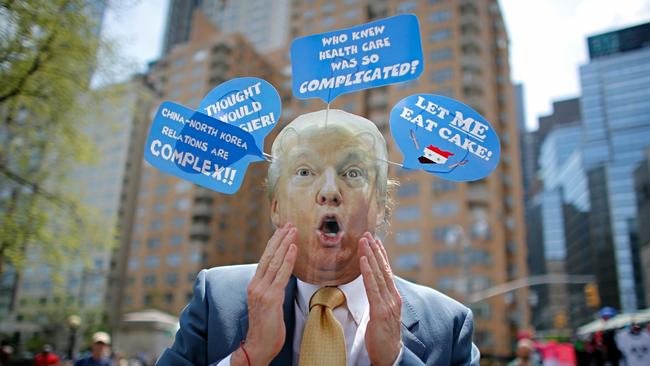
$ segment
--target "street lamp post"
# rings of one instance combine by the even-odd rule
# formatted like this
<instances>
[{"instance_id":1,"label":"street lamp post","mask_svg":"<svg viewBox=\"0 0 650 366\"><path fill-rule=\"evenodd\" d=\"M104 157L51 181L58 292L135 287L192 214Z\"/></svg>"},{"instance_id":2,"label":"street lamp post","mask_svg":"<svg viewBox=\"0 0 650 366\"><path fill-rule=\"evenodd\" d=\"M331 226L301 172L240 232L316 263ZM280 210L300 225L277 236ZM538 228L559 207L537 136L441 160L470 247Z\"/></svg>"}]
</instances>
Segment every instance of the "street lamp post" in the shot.
<instances>
[{"instance_id":1,"label":"street lamp post","mask_svg":"<svg viewBox=\"0 0 650 366\"><path fill-rule=\"evenodd\" d=\"M70 331L69 338L68 359L73 360L75 352L76 340L77 331L81 323L81 319L79 315L73 315L75 314L69 316L67 320Z\"/></svg>"},{"instance_id":2,"label":"street lamp post","mask_svg":"<svg viewBox=\"0 0 650 366\"><path fill-rule=\"evenodd\" d=\"M460 285L458 289L466 299L469 294L469 264L467 260L467 251L471 249L471 244L466 235L464 228L460 225L456 224L447 231L445 239L446 244L451 245L455 245L460 242L459 253L460 251L460 264L462 268L462 273L461 278L459 278Z\"/></svg>"},{"instance_id":3,"label":"street lamp post","mask_svg":"<svg viewBox=\"0 0 650 366\"><path fill-rule=\"evenodd\" d=\"M460 264L462 268L462 274L459 280L460 284L459 288L465 300L469 298L471 289L470 282L470 264L469 255L472 248L472 244L463 226L456 224L451 227L447 232L445 238L446 245L455 245L459 243L462 244L458 247L460 254ZM472 232L476 234L480 239L484 239L488 235L489 229L488 223L483 219L478 219L473 225Z\"/></svg>"}]
</instances>

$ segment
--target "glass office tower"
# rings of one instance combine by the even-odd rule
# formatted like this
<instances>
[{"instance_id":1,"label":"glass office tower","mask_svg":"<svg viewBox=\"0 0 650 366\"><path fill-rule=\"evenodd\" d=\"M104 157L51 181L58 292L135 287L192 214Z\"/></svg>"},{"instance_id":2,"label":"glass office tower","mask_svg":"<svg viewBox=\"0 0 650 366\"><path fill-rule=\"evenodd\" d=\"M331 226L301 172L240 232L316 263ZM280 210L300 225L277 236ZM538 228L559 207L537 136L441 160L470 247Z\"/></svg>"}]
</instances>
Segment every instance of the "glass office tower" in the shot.
<instances>
[{"instance_id":1,"label":"glass office tower","mask_svg":"<svg viewBox=\"0 0 650 366\"><path fill-rule=\"evenodd\" d=\"M637 212L635 197L633 172L643 158L644 147L650 144L650 45L650 22L642 25L589 37L590 62L580 68L582 95L581 103L584 127L583 141L584 165L591 180L600 177L604 194L608 198L603 210L597 211L592 210L593 215L607 217L609 229L592 233L591 241L606 243L611 242L614 250L621 311L632 311L644 306L640 268L635 263L639 257L632 254L637 250L634 238L634 224Z\"/></svg>"}]
</instances>

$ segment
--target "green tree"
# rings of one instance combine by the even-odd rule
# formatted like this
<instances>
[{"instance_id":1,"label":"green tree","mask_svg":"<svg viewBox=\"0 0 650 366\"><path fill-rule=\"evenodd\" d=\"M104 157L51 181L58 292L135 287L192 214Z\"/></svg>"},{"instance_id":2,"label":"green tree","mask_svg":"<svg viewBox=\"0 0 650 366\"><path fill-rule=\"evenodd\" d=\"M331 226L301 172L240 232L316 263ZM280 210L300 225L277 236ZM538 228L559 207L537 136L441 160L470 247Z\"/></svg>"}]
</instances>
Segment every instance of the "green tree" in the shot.
<instances>
[{"instance_id":1,"label":"green tree","mask_svg":"<svg viewBox=\"0 0 650 366\"><path fill-rule=\"evenodd\" d=\"M18 268L23 264L27 253L38 252L55 268L62 268L67 256L81 257L91 249L88 245L106 246L113 238L106 226L100 224L102 218L90 208L82 204L74 192L66 187L66 175L76 164L89 162L92 150L83 133L85 107L93 103L79 97L89 91L89 80L95 67L96 55L100 47L95 21L92 16L96 2L84 0L31 0L27 1L0 1L0 113L0 274L4 264L9 263Z\"/></svg>"}]
</instances>

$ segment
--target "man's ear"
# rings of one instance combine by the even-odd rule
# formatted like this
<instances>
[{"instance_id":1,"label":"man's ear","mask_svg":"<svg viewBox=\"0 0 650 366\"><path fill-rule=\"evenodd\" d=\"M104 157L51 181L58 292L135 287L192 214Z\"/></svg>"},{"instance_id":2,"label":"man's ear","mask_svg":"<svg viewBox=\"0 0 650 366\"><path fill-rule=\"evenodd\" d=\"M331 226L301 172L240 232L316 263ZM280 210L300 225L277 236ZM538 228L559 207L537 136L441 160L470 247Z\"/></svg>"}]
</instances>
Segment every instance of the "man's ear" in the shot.
<instances>
[{"instance_id":1,"label":"man's ear","mask_svg":"<svg viewBox=\"0 0 650 366\"><path fill-rule=\"evenodd\" d=\"M280 228L280 217L278 205L278 201L274 196L271 201L271 220L273 224L276 228Z\"/></svg>"}]
</instances>

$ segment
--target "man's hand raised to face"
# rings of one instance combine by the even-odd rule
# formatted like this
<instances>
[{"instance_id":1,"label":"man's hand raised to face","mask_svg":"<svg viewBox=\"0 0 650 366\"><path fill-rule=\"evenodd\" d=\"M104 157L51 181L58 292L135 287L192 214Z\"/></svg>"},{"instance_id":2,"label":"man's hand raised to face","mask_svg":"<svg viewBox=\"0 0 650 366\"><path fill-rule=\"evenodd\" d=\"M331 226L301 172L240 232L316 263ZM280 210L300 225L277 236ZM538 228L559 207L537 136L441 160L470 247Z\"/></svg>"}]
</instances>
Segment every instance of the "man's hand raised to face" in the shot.
<instances>
[{"instance_id":1,"label":"man's hand raised to face","mask_svg":"<svg viewBox=\"0 0 650 366\"><path fill-rule=\"evenodd\" d=\"M371 364L375 366L392 365L398 357L401 347L401 297L396 288L386 252L380 240L375 240L371 233L366 232L359 242L360 248L360 266L369 303L369 319L365 336L365 344Z\"/></svg>"},{"instance_id":2,"label":"man's hand raised to face","mask_svg":"<svg viewBox=\"0 0 650 366\"><path fill-rule=\"evenodd\" d=\"M285 342L285 328L283 308L286 287L295 263L297 248L295 244L296 234L296 228L291 224L287 224L277 230L269 240L260 261L255 274L247 288L249 327L246 339L245 348L252 365L268 365L280 351ZM232 353L231 365L248 365L247 358L241 348Z\"/></svg>"}]
</instances>

